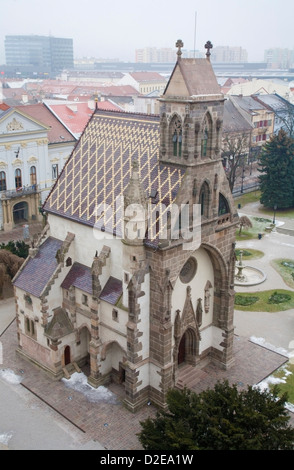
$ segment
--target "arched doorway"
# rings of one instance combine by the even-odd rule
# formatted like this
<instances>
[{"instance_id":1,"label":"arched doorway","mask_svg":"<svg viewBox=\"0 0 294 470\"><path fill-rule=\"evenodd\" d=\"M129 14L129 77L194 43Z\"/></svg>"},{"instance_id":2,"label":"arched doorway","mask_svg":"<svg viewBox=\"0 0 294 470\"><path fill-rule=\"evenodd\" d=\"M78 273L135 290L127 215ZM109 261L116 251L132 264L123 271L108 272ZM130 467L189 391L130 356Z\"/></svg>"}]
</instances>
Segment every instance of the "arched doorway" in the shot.
<instances>
[{"instance_id":1,"label":"arched doorway","mask_svg":"<svg viewBox=\"0 0 294 470\"><path fill-rule=\"evenodd\" d=\"M66 346L64 350L64 364L65 366L69 364L70 364L71 360L70 347L68 346Z\"/></svg>"},{"instance_id":2,"label":"arched doorway","mask_svg":"<svg viewBox=\"0 0 294 470\"><path fill-rule=\"evenodd\" d=\"M182 337L179 344L178 351L178 365L185 363L192 364L190 365L195 365L199 359L199 340L197 340L196 333L194 329L189 327L185 332Z\"/></svg>"},{"instance_id":3,"label":"arched doorway","mask_svg":"<svg viewBox=\"0 0 294 470\"><path fill-rule=\"evenodd\" d=\"M28 203L26 202L20 202L16 204L15 204L13 208L13 218L14 224L18 224L29 221L28 220Z\"/></svg>"}]
</instances>

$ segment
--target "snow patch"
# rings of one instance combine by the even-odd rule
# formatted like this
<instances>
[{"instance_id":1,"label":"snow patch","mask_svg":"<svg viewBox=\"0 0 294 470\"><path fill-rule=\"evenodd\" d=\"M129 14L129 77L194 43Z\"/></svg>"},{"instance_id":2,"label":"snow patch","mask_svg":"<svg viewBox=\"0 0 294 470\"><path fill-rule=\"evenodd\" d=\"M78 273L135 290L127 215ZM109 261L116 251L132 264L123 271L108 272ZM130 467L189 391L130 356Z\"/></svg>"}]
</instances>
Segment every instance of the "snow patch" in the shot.
<instances>
[{"instance_id":1,"label":"snow patch","mask_svg":"<svg viewBox=\"0 0 294 470\"><path fill-rule=\"evenodd\" d=\"M106 402L112 404L117 404L118 401L115 395L104 386L99 386L97 389L88 384L86 375L82 373L75 372L70 379L63 378L62 380L65 386L83 394L89 402L94 403Z\"/></svg>"},{"instance_id":2,"label":"snow patch","mask_svg":"<svg viewBox=\"0 0 294 470\"><path fill-rule=\"evenodd\" d=\"M0 434L0 444L2 444L6 446L8 445L9 441L13 435L11 431L10 433Z\"/></svg>"},{"instance_id":3,"label":"snow patch","mask_svg":"<svg viewBox=\"0 0 294 470\"><path fill-rule=\"evenodd\" d=\"M289 354L287 350L286 349L277 347L265 341L265 339L261 337L257 337L251 336L250 339L250 341L261 346L262 346L267 349L271 350L280 354L284 356L289 357Z\"/></svg>"},{"instance_id":4,"label":"snow patch","mask_svg":"<svg viewBox=\"0 0 294 470\"><path fill-rule=\"evenodd\" d=\"M13 370L9 369L4 369L0 370L0 378L1 378L7 382L13 384L17 384L21 383L22 379L21 377L16 374L15 373Z\"/></svg>"}]
</instances>

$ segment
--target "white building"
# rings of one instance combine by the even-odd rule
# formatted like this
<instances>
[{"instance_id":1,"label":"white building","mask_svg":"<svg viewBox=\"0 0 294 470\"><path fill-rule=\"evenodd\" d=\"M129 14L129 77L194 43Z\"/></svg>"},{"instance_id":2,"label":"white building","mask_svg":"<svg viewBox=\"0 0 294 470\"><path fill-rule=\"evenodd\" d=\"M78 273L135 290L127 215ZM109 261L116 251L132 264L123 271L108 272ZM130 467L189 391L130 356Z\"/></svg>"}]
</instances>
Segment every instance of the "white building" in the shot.
<instances>
[{"instance_id":1,"label":"white building","mask_svg":"<svg viewBox=\"0 0 294 470\"><path fill-rule=\"evenodd\" d=\"M28 223L41 220L42 216L39 210L70 154L76 141L73 135L41 104L36 105L20 106L16 108L10 108L0 114L0 193L1 197L0 212L0 228L6 231L10 230L19 223Z\"/></svg>"}]
</instances>

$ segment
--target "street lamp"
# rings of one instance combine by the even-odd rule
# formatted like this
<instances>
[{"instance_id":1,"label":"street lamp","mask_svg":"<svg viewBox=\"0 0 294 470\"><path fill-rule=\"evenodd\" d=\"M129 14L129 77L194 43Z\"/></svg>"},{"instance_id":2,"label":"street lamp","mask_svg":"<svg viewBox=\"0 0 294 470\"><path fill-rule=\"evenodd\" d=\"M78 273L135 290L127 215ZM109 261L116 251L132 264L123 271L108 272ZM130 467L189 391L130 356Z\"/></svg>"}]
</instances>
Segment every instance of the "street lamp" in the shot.
<instances>
[{"instance_id":1,"label":"street lamp","mask_svg":"<svg viewBox=\"0 0 294 470\"><path fill-rule=\"evenodd\" d=\"M277 204L274 204L274 210L273 223L275 226L276 212L277 208Z\"/></svg>"}]
</instances>

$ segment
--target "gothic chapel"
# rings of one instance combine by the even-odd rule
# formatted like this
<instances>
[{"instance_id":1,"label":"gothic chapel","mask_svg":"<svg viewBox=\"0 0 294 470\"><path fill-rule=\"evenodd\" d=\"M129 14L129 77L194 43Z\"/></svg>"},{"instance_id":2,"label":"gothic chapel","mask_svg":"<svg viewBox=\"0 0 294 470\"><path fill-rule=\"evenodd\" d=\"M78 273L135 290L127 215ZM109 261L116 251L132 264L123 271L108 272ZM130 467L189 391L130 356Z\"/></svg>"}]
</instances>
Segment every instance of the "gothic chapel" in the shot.
<instances>
[{"instance_id":1,"label":"gothic chapel","mask_svg":"<svg viewBox=\"0 0 294 470\"><path fill-rule=\"evenodd\" d=\"M233 362L233 319L234 305L235 233L238 217L223 168L220 153L222 133L224 99L210 63L211 42L206 43L207 54L205 59L185 59L181 57L183 44L179 39L177 43L177 60L160 102L160 116L100 110L98 105L42 208L47 215L47 223L14 281L18 335L18 353L39 366L57 380L79 370L87 371L89 385L97 387L111 380L120 383L125 392L124 401L129 410L135 411L149 400L163 408L166 403L166 394L169 388L176 386L181 370L187 364L198 369L204 361L213 361L221 368L229 368ZM182 217L181 210L177 219L171 217L171 207L188 207L189 228L194 228L193 205L200 207L201 219L197 245L180 230ZM176 219L179 237L171 237L172 225ZM137 206L144 210L136 211Z\"/></svg>"}]
</instances>

